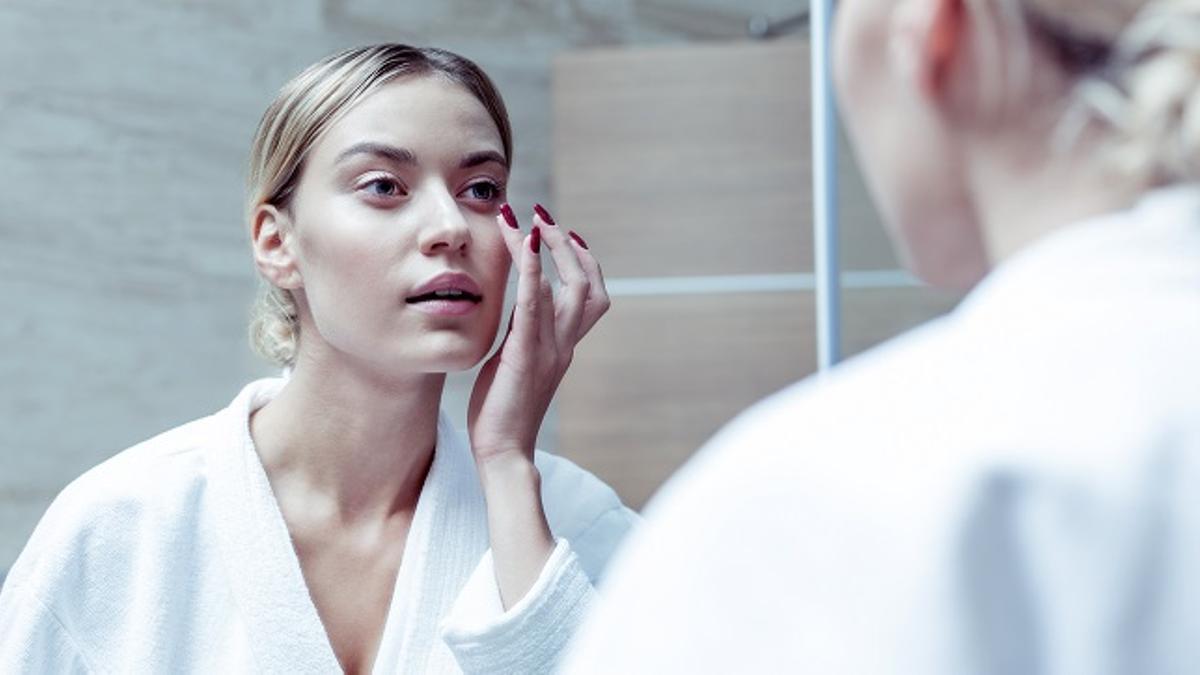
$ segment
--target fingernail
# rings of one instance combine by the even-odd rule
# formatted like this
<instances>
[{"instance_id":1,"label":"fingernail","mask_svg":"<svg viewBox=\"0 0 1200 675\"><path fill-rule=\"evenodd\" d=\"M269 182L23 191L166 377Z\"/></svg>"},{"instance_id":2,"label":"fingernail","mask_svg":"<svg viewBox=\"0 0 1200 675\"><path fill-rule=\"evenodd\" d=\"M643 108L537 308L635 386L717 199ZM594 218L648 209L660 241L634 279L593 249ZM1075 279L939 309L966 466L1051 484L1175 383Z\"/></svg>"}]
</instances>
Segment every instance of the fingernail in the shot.
<instances>
[{"instance_id":1,"label":"fingernail","mask_svg":"<svg viewBox=\"0 0 1200 675\"><path fill-rule=\"evenodd\" d=\"M585 240L579 235L574 231L569 231L569 236L580 246L585 249L589 248Z\"/></svg>"},{"instance_id":2,"label":"fingernail","mask_svg":"<svg viewBox=\"0 0 1200 675\"><path fill-rule=\"evenodd\" d=\"M541 204L535 204L534 209L535 211L547 225L555 226L555 222L547 210Z\"/></svg>"},{"instance_id":3,"label":"fingernail","mask_svg":"<svg viewBox=\"0 0 1200 675\"><path fill-rule=\"evenodd\" d=\"M505 203L500 206L500 211L504 219L508 226L514 229L519 229L519 225L514 213L509 204Z\"/></svg>"},{"instance_id":4,"label":"fingernail","mask_svg":"<svg viewBox=\"0 0 1200 675\"><path fill-rule=\"evenodd\" d=\"M534 226L531 233L531 250L535 253L540 253L541 240L540 227Z\"/></svg>"}]
</instances>

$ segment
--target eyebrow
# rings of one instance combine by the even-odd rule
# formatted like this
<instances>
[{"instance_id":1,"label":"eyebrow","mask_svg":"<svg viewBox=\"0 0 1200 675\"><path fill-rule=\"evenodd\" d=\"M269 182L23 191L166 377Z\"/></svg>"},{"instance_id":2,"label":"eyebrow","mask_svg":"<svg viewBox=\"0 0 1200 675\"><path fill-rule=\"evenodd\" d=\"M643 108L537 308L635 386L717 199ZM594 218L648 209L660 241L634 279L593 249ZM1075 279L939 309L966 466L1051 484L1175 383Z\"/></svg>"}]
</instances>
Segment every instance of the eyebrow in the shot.
<instances>
[{"instance_id":1,"label":"eyebrow","mask_svg":"<svg viewBox=\"0 0 1200 675\"><path fill-rule=\"evenodd\" d=\"M335 160L335 164L340 163L353 156L360 154L368 154L384 158L400 164L418 164L417 156L411 150L376 142L360 142L348 148L340 153ZM460 169L470 168L491 162L507 166L504 156L495 150L484 150L469 153L461 160L459 165Z\"/></svg>"},{"instance_id":2,"label":"eyebrow","mask_svg":"<svg viewBox=\"0 0 1200 675\"><path fill-rule=\"evenodd\" d=\"M410 150L376 142L360 142L348 148L340 153L335 160L335 164L340 163L352 156L360 154L368 154L378 156L402 164L417 164L417 159L414 153Z\"/></svg>"},{"instance_id":3,"label":"eyebrow","mask_svg":"<svg viewBox=\"0 0 1200 675\"><path fill-rule=\"evenodd\" d=\"M507 167L507 163L503 155L493 150L485 150L469 153L463 158L459 165L460 169L470 168L490 162L494 162Z\"/></svg>"}]
</instances>

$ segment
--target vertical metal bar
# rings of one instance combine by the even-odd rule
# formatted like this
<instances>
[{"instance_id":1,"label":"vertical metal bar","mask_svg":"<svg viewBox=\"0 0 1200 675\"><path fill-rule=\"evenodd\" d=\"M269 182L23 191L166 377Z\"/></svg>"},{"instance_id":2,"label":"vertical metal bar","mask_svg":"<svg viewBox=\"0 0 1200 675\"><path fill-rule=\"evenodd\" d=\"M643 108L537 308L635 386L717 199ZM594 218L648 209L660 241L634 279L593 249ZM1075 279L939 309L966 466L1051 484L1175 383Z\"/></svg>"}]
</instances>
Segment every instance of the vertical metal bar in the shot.
<instances>
[{"instance_id":1,"label":"vertical metal bar","mask_svg":"<svg viewBox=\"0 0 1200 675\"><path fill-rule=\"evenodd\" d=\"M832 17L832 0L810 0L811 81L814 227L814 271L816 283L817 355L818 369L824 371L836 364L840 357L841 333L840 271L838 237L838 194L837 167L839 134L829 64Z\"/></svg>"}]
</instances>

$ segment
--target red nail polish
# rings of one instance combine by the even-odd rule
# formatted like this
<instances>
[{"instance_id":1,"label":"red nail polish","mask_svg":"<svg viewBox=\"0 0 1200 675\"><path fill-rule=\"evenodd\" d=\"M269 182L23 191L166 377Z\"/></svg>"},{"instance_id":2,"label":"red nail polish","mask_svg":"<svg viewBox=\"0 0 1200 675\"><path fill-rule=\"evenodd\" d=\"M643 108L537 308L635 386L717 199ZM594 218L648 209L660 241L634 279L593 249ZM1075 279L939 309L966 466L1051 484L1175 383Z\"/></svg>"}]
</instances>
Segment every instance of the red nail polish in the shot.
<instances>
[{"instance_id":1,"label":"red nail polish","mask_svg":"<svg viewBox=\"0 0 1200 675\"><path fill-rule=\"evenodd\" d=\"M534 226L531 233L531 250L535 253L540 253L541 240L540 227Z\"/></svg>"},{"instance_id":2,"label":"red nail polish","mask_svg":"<svg viewBox=\"0 0 1200 675\"><path fill-rule=\"evenodd\" d=\"M519 229L518 222L509 204L505 203L500 206L500 211L504 219L508 226L514 229Z\"/></svg>"},{"instance_id":3,"label":"red nail polish","mask_svg":"<svg viewBox=\"0 0 1200 675\"><path fill-rule=\"evenodd\" d=\"M580 246L585 249L589 248L585 240L579 235L573 231L569 231L569 236Z\"/></svg>"},{"instance_id":4,"label":"red nail polish","mask_svg":"<svg viewBox=\"0 0 1200 675\"><path fill-rule=\"evenodd\" d=\"M555 226L555 222L547 210L541 204L535 204L534 209L535 211L547 225Z\"/></svg>"}]
</instances>

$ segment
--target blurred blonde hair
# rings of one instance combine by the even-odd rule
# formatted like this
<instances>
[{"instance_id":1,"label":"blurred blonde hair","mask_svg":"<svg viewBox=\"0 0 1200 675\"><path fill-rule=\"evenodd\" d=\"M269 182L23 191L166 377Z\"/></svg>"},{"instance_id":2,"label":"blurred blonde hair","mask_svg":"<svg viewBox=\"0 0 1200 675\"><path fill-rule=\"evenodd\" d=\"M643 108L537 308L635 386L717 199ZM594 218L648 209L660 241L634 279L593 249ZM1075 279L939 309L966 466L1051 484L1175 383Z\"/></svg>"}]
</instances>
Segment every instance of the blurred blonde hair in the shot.
<instances>
[{"instance_id":1,"label":"blurred blonde hair","mask_svg":"<svg viewBox=\"0 0 1200 675\"><path fill-rule=\"evenodd\" d=\"M309 67L285 84L263 115L252 143L247 176L247 221L265 203L287 210L303 171L306 156L324 132L357 103L397 77L409 76L440 76L467 89L485 107L500 132L506 162L512 165L512 130L503 100L489 77L473 61L444 50L389 43L350 49L327 57ZM296 301L291 292L264 282L251 314L250 343L257 353L276 364L287 367L294 366L300 336Z\"/></svg>"},{"instance_id":2,"label":"blurred blonde hair","mask_svg":"<svg viewBox=\"0 0 1200 675\"><path fill-rule=\"evenodd\" d=\"M1013 33L1026 39L1026 49L1017 52L1025 60L1006 71L1024 82L1031 74L1030 47L1036 46L1052 56L1075 84L1055 137L1060 148L1078 142L1086 128L1097 123L1110 131L1111 142L1103 150L1105 156L1130 175L1157 185L1200 179L1200 0L1002 0L998 19L1020 28ZM995 35L995 5L987 11L993 0L968 0L979 36ZM1003 81L1005 71L996 65L989 74L991 80ZM997 60L983 53L983 62L995 64ZM983 48L998 49L994 41Z\"/></svg>"}]
</instances>

